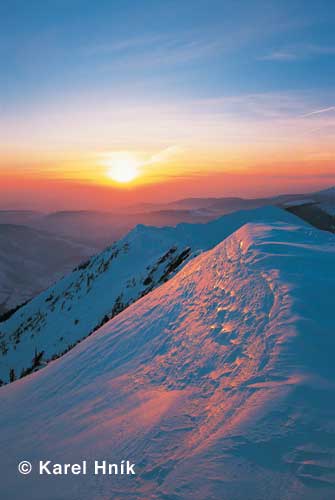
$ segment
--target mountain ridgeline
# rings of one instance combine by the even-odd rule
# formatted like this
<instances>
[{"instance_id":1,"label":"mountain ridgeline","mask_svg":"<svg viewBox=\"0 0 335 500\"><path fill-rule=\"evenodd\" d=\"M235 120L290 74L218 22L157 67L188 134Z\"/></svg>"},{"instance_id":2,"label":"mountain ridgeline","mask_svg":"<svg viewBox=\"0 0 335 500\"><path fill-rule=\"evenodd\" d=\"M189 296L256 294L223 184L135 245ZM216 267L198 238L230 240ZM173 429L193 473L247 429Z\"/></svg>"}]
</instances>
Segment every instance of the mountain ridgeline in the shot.
<instances>
[{"instance_id":1,"label":"mountain ridgeline","mask_svg":"<svg viewBox=\"0 0 335 500\"><path fill-rule=\"evenodd\" d=\"M278 208L269 206L263 208L229 214L206 224L180 224L175 227L156 228L139 225L122 239L101 253L91 258L55 284L19 309L7 319L0 323L0 384L11 382L43 367L48 363L65 353L131 304L169 279L189 261L200 253L212 248L247 222L279 220L286 221L296 220L296 217Z\"/></svg>"}]
</instances>

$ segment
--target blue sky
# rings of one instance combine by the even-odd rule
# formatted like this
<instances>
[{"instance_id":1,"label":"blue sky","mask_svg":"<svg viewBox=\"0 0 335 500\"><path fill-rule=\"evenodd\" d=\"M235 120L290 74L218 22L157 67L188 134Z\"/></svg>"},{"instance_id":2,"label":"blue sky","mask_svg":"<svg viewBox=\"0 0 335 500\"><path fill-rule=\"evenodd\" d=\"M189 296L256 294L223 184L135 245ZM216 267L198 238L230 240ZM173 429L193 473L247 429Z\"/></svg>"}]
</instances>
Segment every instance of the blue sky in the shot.
<instances>
[{"instance_id":1,"label":"blue sky","mask_svg":"<svg viewBox=\"0 0 335 500\"><path fill-rule=\"evenodd\" d=\"M123 95L157 99L218 96L279 91L313 91L317 101L326 101L334 86L335 68L335 7L333 1L195 1L88 1L84 0L22 1L1 1L0 12L1 26L0 43L1 65L0 96L1 107L8 110L70 95L111 92L116 96Z\"/></svg>"},{"instance_id":2,"label":"blue sky","mask_svg":"<svg viewBox=\"0 0 335 500\"><path fill-rule=\"evenodd\" d=\"M335 4L330 0L283 0L228 1L222 0L121 0L65 0L5 0L0 3L0 146L0 170L5 168L55 171L68 169L68 176L81 169L89 179L93 155L127 150L147 157L152 171L156 168L151 158L167 158L165 151L184 152L168 167L176 172L204 169L211 171L241 167L266 171L266 158L274 159L288 173L288 163L304 165L306 173L314 165L313 175L333 175L335 115Z\"/></svg>"}]
</instances>

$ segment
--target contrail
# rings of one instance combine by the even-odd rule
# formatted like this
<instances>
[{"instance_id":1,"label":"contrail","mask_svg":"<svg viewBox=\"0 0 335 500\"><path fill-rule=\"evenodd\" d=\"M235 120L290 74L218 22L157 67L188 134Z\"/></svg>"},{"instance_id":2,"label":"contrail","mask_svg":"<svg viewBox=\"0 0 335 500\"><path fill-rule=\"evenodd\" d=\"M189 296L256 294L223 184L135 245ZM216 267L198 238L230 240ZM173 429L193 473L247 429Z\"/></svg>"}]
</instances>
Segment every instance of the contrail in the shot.
<instances>
[{"instance_id":1,"label":"contrail","mask_svg":"<svg viewBox=\"0 0 335 500\"><path fill-rule=\"evenodd\" d=\"M317 110L314 111L306 114L301 117L307 117L315 115L329 112L334 111L335 111L335 106L330 106L332 107L329 107Z\"/></svg>"}]
</instances>

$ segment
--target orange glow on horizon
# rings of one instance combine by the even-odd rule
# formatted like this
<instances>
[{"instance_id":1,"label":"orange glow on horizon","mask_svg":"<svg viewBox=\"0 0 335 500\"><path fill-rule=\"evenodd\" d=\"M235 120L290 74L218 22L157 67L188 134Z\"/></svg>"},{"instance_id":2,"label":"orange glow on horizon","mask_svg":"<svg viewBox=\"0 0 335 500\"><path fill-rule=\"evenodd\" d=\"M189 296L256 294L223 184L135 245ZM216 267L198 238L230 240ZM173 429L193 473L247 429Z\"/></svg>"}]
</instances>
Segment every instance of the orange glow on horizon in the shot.
<instances>
[{"instance_id":1,"label":"orange glow on horizon","mask_svg":"<svg viewBox=\"0 0 335 500\"><path fill-rule=\"evenodd\" d=\"M112 210L143 202L160 203L191 197L228 197L233 196L251 198L285 193L310 192L325 188L335 184L335 175L333 158L330 153L322 155L312 154L301 147L294 150L276 151L269 148L264 152L252 147L248 150L232 148L224 151L201 149L179 149L174 146L159 150L139 150L134 149L102 152L96 151L86 152L68 151L22 152L18 154L0 154L0 209L31 208L44 210L81 209Z\"/></svg>"}]
</instances>

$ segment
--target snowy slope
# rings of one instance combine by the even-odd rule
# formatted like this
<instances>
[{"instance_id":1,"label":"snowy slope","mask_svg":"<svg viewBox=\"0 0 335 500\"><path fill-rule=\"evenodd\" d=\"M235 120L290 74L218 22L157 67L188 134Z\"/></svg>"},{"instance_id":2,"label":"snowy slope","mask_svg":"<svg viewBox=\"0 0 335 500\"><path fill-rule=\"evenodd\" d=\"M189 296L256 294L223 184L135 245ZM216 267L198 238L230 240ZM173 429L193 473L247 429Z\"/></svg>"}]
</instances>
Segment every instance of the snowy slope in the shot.
<instances>
[{"instance_id":1,"label":"snowy slope","mask_svg":"<svg viewBox=\"0 0 335 500\"><path fill-rule=\"evenodd\" d=\"M323 190L313 194L312 198L319 208L324 211L331 216L335 217L335 188L333 185L333 187Z\"/></svg>"},{"instance_id":2,"label":"snowy slope","mask_svg":"<svg viewBox=\"0 0 335 500\"><path fill-rule=\"evenodd\" d=\"M0 389L0 424L1 468L0 494L4 498L23 498L27 500L99 500L103 499L218 500L323 500L335 498L335 366L333 362L335 349L334 324L335 240L333 236L306 226L283 223L245 225L213 249L195 258L169 281L132 305L63 357L37 373ZM87 476L40 477L36 473L36 463L40 459L63 463L85 460L106 460L114 463L127 458L136 464L136 478L93 476L90 469ZM19 460L31 460L35 471L28 477L20 477L16 471Z\"/></svg>"},{"instance_id":3,"label":"snowy slope","mask_svg":"<svg viewBox=\"0 0 335 500\"><path fill-rule=\"evenodd\" d=\"M31 298L36 295L66 274L76 265L94 253L94 249L82 244L75 243L68 238L53 235L47 232L15 224L0 224L0 314Z\"/></svg>"},{"instance_id":4,"label":"snowy slope","mask_svg":"<svg viewBox=\"0 0 335 500\"><path fill-rule=\"evenodd\" d=\"M332 187L325 189L316 193L319 197L326 197L330 198L335 199L335 186L332 186Z\"/></svg>"},{"instance_id":5,"label":"snowy slope","mask_svg":"<svg viewBox=\"0 0 335 500\"><path fill-rule=\"evenodd\" d=\"M318 200L320 208L322 209L332 216L335 216L335 186L330 188L322 191L316 194L316 197Z\"/></svg>"},{"instance_id":6,"label":"snowy slope","mask_svg":"<svg viewBox=\"0 0 335 500\"><path fill-rule=\"evenodd\" d=\"M189 259L201 251L210 249L245 223L254 220L296 220L295 216L275 207L266 207L250 211L243 211L228 215L207 224L181 224L175 227L158 228L142 226L138 226L124 238L102 253L96 256L19 310L8 321L0 323L0 378L4 383L43 366L48 361L60 355L98 328L104 322L169 278Z\"/></svg>"}]
</instances>

